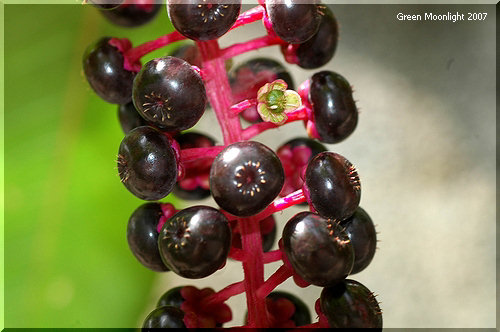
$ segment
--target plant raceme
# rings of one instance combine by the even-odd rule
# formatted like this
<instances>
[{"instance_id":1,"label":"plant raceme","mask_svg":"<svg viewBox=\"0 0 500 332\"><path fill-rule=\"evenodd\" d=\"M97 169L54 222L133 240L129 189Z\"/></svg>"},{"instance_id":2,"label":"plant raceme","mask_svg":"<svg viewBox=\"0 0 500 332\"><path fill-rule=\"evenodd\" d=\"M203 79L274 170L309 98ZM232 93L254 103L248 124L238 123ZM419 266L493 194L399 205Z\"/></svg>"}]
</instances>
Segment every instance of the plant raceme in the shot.
<instances>
[{"instance_id":1,"label":"plant raceme","mask_svg":"<svg viewBox=\"0 0 500 332\"><path fill-rule=\"evenodd\" d=\"M230 60L238 55L265 47L278 46L286 62L307 69L319 68L331 60L337 47L338 31L336 18L328 7L314 0L307 3L281 0L260 0L254 8L241 13L241 3L233 0L169 0L167 4L144 0L139 1L119 0L112 2L89 0L110 22L129 27L144 25L158 15L168 15L175 28L174 32L134 47L127 38L103 37L88 47L83 56L84 73L91 87L105 101L118 105L119 119L125 135L119 147L117 164L121 181L132 194L147 201L132 213L127 225L127 240L132 253L143 266L154 271L174 273L188 279L204 278L223 268L228 258L241 262L245 278L217 291L188 285L169 290L159 299L157 307L144 320L143 328L219 327L232 320L232 311L225 302L234 295L245 293L247 306L246 327L382 327L381 311L373 293L360 283L346 278L365 269L375 255L376 233L370 216L360 207L361 187L357 169L344 156L328 151L321 143L336 143L345 140L356 129L358 114L349 82L338 73L324 70L315 73L295 90L293 79L282 64L272 59L254 58L230 70ZM275 151L254 139L258 134L296 121L303 121L308 137L299 137L284 143ZM321 296L316 302L317 321L312 322L309 310L302 300L287 292L275 291L276 287L290 277L301 287L324 287ZM221 48L217 40L236 28L259 21L265 26L266 35ZM189 131L202 117L208 107L214 110L224 139L220 146L206 134ZM178 211L172 204L159 201L171 193L184 200L196 200L212 196L220 209L198 204ZM295 205L309 209L289 219L280 235L278 250L270 250L275 242L278 218L274 214ZM194 41L191 45L181 45L169 55L142 64L140 58L154 50L187 39ZM283 263L268 279L264 280L264 264L279 261Z\"/></svg>"}]
</instances>

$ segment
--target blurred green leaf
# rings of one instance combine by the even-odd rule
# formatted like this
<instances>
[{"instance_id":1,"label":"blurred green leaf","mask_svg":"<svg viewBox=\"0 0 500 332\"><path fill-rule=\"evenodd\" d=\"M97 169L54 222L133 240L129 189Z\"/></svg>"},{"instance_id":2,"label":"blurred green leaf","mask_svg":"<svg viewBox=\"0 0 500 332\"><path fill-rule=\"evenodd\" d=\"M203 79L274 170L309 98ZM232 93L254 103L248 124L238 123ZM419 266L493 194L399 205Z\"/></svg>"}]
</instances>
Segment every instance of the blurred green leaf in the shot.
<instances>
[{"instance_id":1,"label":"blurred green leaf","mask_svg":"<svg viewBox=\"0 0 500 332\"><path fill-rule=\"evenodd\" d=\"M141 318L155 274L142 267L129 251L126 240L126 224L129 216L142 202L131 195L120 182L116 170L116 154L123 134L117 120L116 105L105 104L91 91L82 74L81 57L86 46L102 36L128 37L136 45L170 32L172 28L164 8L153 22L143 27L133 29L111 26L94 7L78 5L5 5L5 289L5 327L134 327ZM167 50L163 49L150 54L145 60L166 54Z\"/></svg>"}]
</instances>

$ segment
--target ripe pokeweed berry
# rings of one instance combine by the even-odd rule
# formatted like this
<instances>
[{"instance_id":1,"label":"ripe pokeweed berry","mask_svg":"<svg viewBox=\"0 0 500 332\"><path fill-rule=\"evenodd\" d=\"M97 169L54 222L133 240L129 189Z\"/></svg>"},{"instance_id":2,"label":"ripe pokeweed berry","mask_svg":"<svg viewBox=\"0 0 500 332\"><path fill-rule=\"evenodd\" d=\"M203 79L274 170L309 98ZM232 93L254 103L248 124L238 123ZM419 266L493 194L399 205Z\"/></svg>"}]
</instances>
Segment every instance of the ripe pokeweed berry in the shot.
<instances>
[{"instance_id":1,"label":"ripe pokeweed berry","mask_svg":"<svg viewBox=\"0 0 500 332\"><path fill-rule=\"evenodd\" d=\"M200 68L202 67L202 58L198 48L196 45L192 45L188 44L189 45L183 45L177 48L173 51L170 54L170 56L176 57L184 60L190 64L196 66Z\"/></svg>"},{"instance_id":2,"label":"ripe pokeweed berry","mask_svg":"<svg viewBox=\"0 0 500 332\"><path fill-rule=\"evenodd\" d=\"M376 250L377 238L375 227L370 217L365 210L360 207L359 206L351 217L341 222L341 226L343 226L353 245L355 257L354 264L351 274L357 273L365 269L369 265L373 258Z\"/></svg>"},{"instance_id":3,"label":"ripe pokeweed berry","mask_svg":"<svg viewBox=\"0 0 500 332\"><path fill-rule=\"evenodd\" d=\"M251 216L261 211L276 198L282 188L284 181L284 172L279 159L271 149L261 143L253 141L244 141L230 145L217 155L213 162L210 173L210 189L217 204L226 211L237 216Z\"/></svg>"},{"instance_id":4,"label":"ripe pokeweed berry","mask_svg":"<svg viewBox=\"0 0 500 332\"><path fill-rule=\"evenodd\" d=\"M225 263L229 252L231 241L231 232L227 218L222 213L215 209L207 206L194 206L180 211L165 222L159 236L158 243L160 254L166 266L179 275L186 278L203 278L213 273Z\"/></svg>"},{"instance_id":5,"label":"ripe pokeweed berry","mask_svg":"<svg viewBox=\"0 0 500 332\"><path fill-rule=\"evenodd\" d=\"M309 100L313 109L315 127L321 141L327 143L336 143L340 142L346 138L355 130L358 120L358 111L353 98L351 86L344 77L336 73L329 71L322 71L313 75L310 80Z\"/></svg>"},{"instance_id":6,"label":"ripe pokeweed berry","mask_svg":"<svg viewBox=\"0 0 500 332\"><path fill-rule=\"evenodd\" d=\"M154 309L146 318L143 324L143 329L162 328L184 328L186 327L183 321L184 316L184 312L180 309L172 306L163 306Z\"/></svg>"},{"instance_id":7,"label":"ripe pokeweed berry","mask_svg":"<svg viewBox=\"0 0 500 332\"><path fill-rule=\"evenodd\" d=\"M127 228L127 241L132 252L139 262L149 269L160 272L166 271L170 270L165 265L162 260L159 253L157 244L158 240L158 236L157 227L159 220L162 216L162 210L159 203L146 203L137 208L130 217Z\"/></svg>"},{"instance_id":8,"label":"ripe pokeweed berry","mask_svg":"<svg viewBox=\"0 0 500 332\"><path fill-rule=\"evenodd\" d=\"M154 128L148 126L144 126L133 129L125 136L120 145L117 163L119 173L121 181L129 191L139 198L145 200L158 200L168 195L172 190L177 178L177 162L174 151L171 146L169 141L165 134Z\"/></svg>"},{"instance_id":9,"label":"ripe pokeweed berry","mask_svg":"<svg viewBox=\"0 0 500 332\"><path fill-rule=\"evenodd\" d=\"M164 293L159 299L157 303L157 307L168 306L172 306L180 309L181 305L184 301L184 299L181 294L181 291L184 286L180 286L171 289Z\"/></svg>"},{"instance_id":10,"label":"ripe pokeweed berry","mask_svg":"<svg viewBox=\"0 0 500 332\"><path fill-rule=\"evenodd\" d=\"M264 85L280 79L284 80L287 84L289 89L294 90L294 82L290 74L284 66L278 61L268 58L259 57L244 62L229 72L228 76L232 92L233 102L237 103L247 99L256 98L259 89ZM240 113L243 118L249 122L254 123L262 121L256 107L252 106Z\"/></svg>"},{"instance_id":11,"label":"ripe pokeweed berry","mask_svg":"<svg viewBox=\"0 0 500 332\"><path fill-rule=\"evenodd\" d=\"M188 38L198 41L204 41L216 39L225 34L231 27L237 19L240 12L241 4L241 0L213 0L208 3L196 0L169 0L167 4L167 9L169 17L176 30Z\"/></svg>"},{"instance_id":12,"label":"ripe pokeweed berry","mask_svg":"<svg viewBox=\"0 0 500 332\"><path fill-rule=\"evenodd\" d=\"M109 43L111 39L110 37L105 37L100 39L95 43L89 46L86 50L83 57L83 66L85 77L94 91L104 100L110 103L119 104L126 104L131 101L132 95L132 87L134 78L137 73L124 69L124 58L122 53L114 46Z\"/></svg>"},{"instance_id":13,"label":"ripe pokeweed berry","mask_svg":"<svg viewBox=\"0 0 500 332\"><path fill-rule=\"evenodd\" d=\"M118 110L118 118L122 129L125 134L129 133L133 129L142 126L147 126L148 124L139 114L136 109L132 102L130 102L124 105L119 105Z\"/></svg>"},{"instance_id":14,"label":"ripe pokeweed berry","mask_svg":"<svg viewBox=\"0 0 500 332\"><path fill-rule=\"evenodd\" d=\"M302 212L297 214L288 221L283 230L282 235L284 250L288 260L298 275L306 281L317 286L326 286L333 285L347 277L352 269L354 261L354 253L352 245L347 235L339 224L333 220L324 218L316 214L308 212Z\"/></svg>"},{"instance_id":15,"label":"ripe pokeweed berry","mask_svg":"<svg viewBox=\"0 0 500 332\"><path fill-rule=\"evenodd\" d=\"M359 177L355 167L344 157L338 154L331 152L322 152L314 157L309 163L306 169L305 174L304 188L309 197L308 201L319 214L324 217L341 221L353 215L360 202L361 190Z\"/></svg>"},{"instance_id":16,"label":"ripe pokeweed berry","mask_svg":"<svg viewBox=\"0 0 500 332\"><path fill-rule=\"evenodd\" d=\"M346 279L334 286L324 288L321 293L320 300L321 311L327 318L330 327L335 328L376 328L381 330L383 325L381 311L378 303L374 295L370 290L360 283L354 280Z\"/></svg>"},{"instance_id":17,"label":"ripe pokeweed berry","mask_svg":"<svg viewBox=\"0 0 500 332\"><path fill-rule=\"evenodd\" d=\"M295 138L288 141L279 147L277 151L277 154L280 159L284 169L285 175L285 183L279 196L285 196L303 187L303 171L311 159L318 154L327 150L327 148L317 141L306 138Z\"/></svg>"},{"instance_id":18,"label":"ripe pokeweed berry","mask_svg":"<svg viewBox=\"0 0 500 332\"><path fill-rule=\"evenodd\" d=\"M195 125L204 113L207 101L204 84L198 72L187 62L178 58L168 56L154 59L145 64L134 80L132 93L134 105L145 120L167 131L179 131L188 129Z\"/></svg>"},{"instance_id":19,"label":"ripe pokeweed berry","mask_svg":"<svg viewBox=\"0 0 500 332\"><path fill-rule=\"evenodd\" d=\"M313 0L306 3L303 2L299 3L287 0L266 0L266 8L274 31L280 38L289 43L296 44L304 43L312 37L318 30L320 25L321 19L320 9L317 3L318 1Z\"/></svg>"},{"instance_id":20,"label":"ripe pokeweed berry","mask_svg":"<svg viewBox=\"0 0 500 332\"><path fill-rule=\"evenodd\" d=\"M320 10L322 11L321 20L318 31L308 40L298 46L295 52L297 57L297 65L305 69L316 69L328 63L332 58L336 50L338 42L338 25L334 15L328 7L322 6Z\"/></svg>"},{"instance_id":21,"label":"ripe pokeweed berry","mask_svg":"<svg viewBox=\"0 0 500 332\"><path fill-rule=\"evenodd\" d=\"M113 24L126 27L139 27L153 20L159 12L162 6L162 2L158 0L152 1L142 1L142 3L127 2L111 10L101 11L101 14Z\"/></svg>"}]
</instances>

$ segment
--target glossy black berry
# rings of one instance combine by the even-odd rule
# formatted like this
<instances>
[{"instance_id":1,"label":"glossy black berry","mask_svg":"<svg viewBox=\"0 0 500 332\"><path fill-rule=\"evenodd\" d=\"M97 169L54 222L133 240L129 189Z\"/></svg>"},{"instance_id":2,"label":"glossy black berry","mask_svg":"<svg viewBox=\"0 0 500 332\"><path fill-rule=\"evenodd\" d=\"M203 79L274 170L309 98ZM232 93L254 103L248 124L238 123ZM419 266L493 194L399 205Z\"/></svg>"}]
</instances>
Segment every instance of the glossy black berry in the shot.
<instances>
[{"instance_id":1,"label":"glossy black berry","mask_svg":"<svg viewBox=\"0 0 500 332\"><path fill-rule=\"evenodd\" d=\"M212 159L207 159L205 160L198 160L193 163L185 163L185 174L184 178L178 181L175 186L173 192L179 198L186 200L199 200L210 196L209 181L209 175ZM178 143L181 149L200 148L215 146L215 141L207 135L196 132L187 132L175 136L175 139Z\"/></svg>"},{"instance_id":2,"label":"glossy black berry","mask_svg":"<svg viewBox=\"0 0 500 332\"><path fill-rule=\"evenodd\" d=\"M89 46L86 50L83 57L83 66L85 77L94 91L104 100L110 103L119 104L125 104L131 101L132 95L132 87L134 78L137 73L124 69L124 58L122 53L115 47L109 44L110 38L105 36L95 43Z\"/></svg>"},{"instance_id":3,"label":"glossy black berry","mask_svg":"<svg viewBox=\"0 0 500 332\"><path fill-rule=\"evenodd\" d=\"M309 100L312 105L316 130L319 135L322 142L329 143L337 143L345 139L355 130L358 120L358 111L352 93L352 88L346 79L339 74L329 71L322 71L313 75L310 80Z\"/></svg>"},{"instance_id":4,"label":"glossy black berry","mask_svg":"<svg viewBox=\"0 0 500 332\"><path fill-rule=\"evenodd\" d=\"M163 214L159 203L147 203L142 205L133 212L128 222L127 231L127 240L130 249L139 262L151 270L160 272L168 270L161 258L158 249L158 235L157 226L160 218Z\"/></svg>"},{"instance_id":5,"label":"glossy black berry","mask_svg":"<svg viewBox=\"0 0 500 332\"><path fill-rule=\"evenodd\" d=\"M335 328L376 328L381 330L383 324L381 311L378 303L372 292L363 285L356 281L347 279L334 286L324 288L320 297L320 302L321 310L328 320L330 327Z\"/></svg>"},{"instance_id":6,"label":"glossy black berry","mask_svg":"<svg viewBox=\"0 0 500 332\"><path fill-rule=\"evenodd\" d=\"M358 207L353 215L349 218L341 222L342 227L344 227L345 231L349 237L353 246L355 255L354 266L351 272L352 275L365 269L369 265L373 258L376 250L377 238L375 227L370 217L362 207Z\"/></svg>"},{"instance_id":7,"label":"glossy black berry","mask_svg":"<svg viewBox=\"0 0 500 332\"><path fill-rule=\"evenodd\" d=\"M282 64L272 59L260 57L248 60L231 70L228 76L232 92L233 99L233 103L237 103L247 99L251 99L256 98L259 89L267 83L270 83L278 79L284 80L287 84L289 89L294 90L294 83L290 74ZM255 106L253 106L240 113L245 120L253 123L262 121Z\"/></svg>"},{"instance_id":8,"label":"glossy black berry","mask_svg":"<svg viewBox=\"0 0 500 332\"><path fill-rule=\"evenodd\" d=\"M142 126L148 125L148 123L140 116L132 102L130 102L124 105L119 105L118 110L118 116L121 127L124 133L126 134L133 129Z\"/></svg>"},{"instance_id":9,"label":"glossy black berry","mask_svg":"<svg viewBox=\"0 0 500 332\"><path fill-rule=\"evenodd\" d=\"M336 51L338 40L338 27L337 22L333 14L326 6L322 6L320 9L323 13L318 31L307 41L299 45L296 51L296 55L298 60L298 66L305 69L313 69L318 68L328 63L331 59Z\"/></svg>"},{"instance_id":10,"label":"glossy black berry","mask_svg":"<svg viewBox=\"0 0 500 332\"><path fill-rule=\"evenodd\" d=\"M170 55L171 56L179 58L184 60L190 64L196 66L200 68L202 67L202 58L198 48L196 45L191 45L187 44L189 45L182 45L174 50Z\"/></svg>"},{"instance_id":11,"label":"glossy black berry","mask_svg":"<svg viewBox=\"0 0 500 332\"><path fill-rule=\"evenodd\" d=\"M301 278L310 283L319 286L326 286L333 285L338 282L347 277L352 269L354 261L354 253L352 245L347 235L339 224L334 221L309 212L301 212L290 219L285 226L283 232L282 236L285 254L292 265L295 271Z\"/></svg>"},{"instance_id":12,"label":"glossy black berry","mask_svg":"<svg viewBox=\"0 0 500 332\"><path fill-rule=\"evenodd\" d=\"M152 127L144 126L133 129L125 136L120 145L117 164L120 178L126 188L136 196L144 200L158 200L168 195L173 188L177 178L177 161L173 150L167 137L160 131Z\"/></svg>"},{"instance_id":13,"label":"glossy black berry","mask_svg":"<svg viewBox=\"0 0 500 332\"><path fill-rule=\"evenodd\" d=\"M318 31L321 20L321 15L319 5L314 1L310 1L307 3L297 1L281 0L268 0L266 3L266 8L274 31L280 38L289 43L296 44L304 43L308 40Z\"/></svg>"},{"instance_id":14,"label":"glossy black berry","mask_svg":"<svg viewBox=\"0 0 500 332\"><path fill-rule=\"evenodd\" d=\"M143 324L143 329L162 328L186 328L186 327L183 321L184 316L184 312L180 309L172 306L163 306L157 308L150 313L146 318Z\"/></svg>"},{"instance_id":15,"label":"glossy black berry","mask_svg":"<svg viewBox=\"0 0 500 332\"><path fill-rule=\"evenodd\" d=\"M308 201L318 213L323 217L340 221L352 216L359 204L361 193L360 180L357 172L355 168L347 159L340 155L332 152L322 152L314 157L309 163L306 169L304 188L309 197Z\"/></svg>"},{"instance_id":16,"label":"glossy black berry","mask_svg":"<svg viewBox=\"0 0 500 332\"><path fill-rule=\"evenodd\" d=\"M185 301L181 294L181 289L185 286L180 286L171 289L164 293L160 298L157 303L157 307L168 306L172 306L180 309L181 304Z\"/></svg>"},{"instance_id":17,"label":"glossy black berry","mask_svg":"<svg viewBox=\"0 0 500 332\"><path fill-rule=\"evenodd\" d=\"M285 196L297 190L302 188L303 184L303 178L302 180L303 171L311 159L318 154L327 150L325 146L318 142L307 138L296 138L286 142L277 149L277 154L280 159L284 169L285 175L285 183L279 196Z\"/></svg>"},{"instance_id":18,"label":"glossy black berry","mask_svg":"<svg viewBox=\"0 0 500 332\"><path fill-rule=\"evenodd\" d=\"M231 230L227 218L216 209L206 206L194 206L189 208L182 210L167 220L163 227L159 236L158 244L161 256L164 262L172 271L181 276L187 278L202 278L211 274L221 267L225 262L229 252L231 241Z\"/></svg>"},{"instance_id":19,"label":"glossy black berry","mask_svg":"<svg viewBox=\"0 0 500 332\"><path fill-rule=\"evenodd\" d=\"M203 114L206 106L207 100L204 84L199 73L194 70L190 64L183 60L178 58L168 56L154 59L145 64L134 80L133 89L133 100L135 106L144 119L167 131L180 131L190 128L196 124Z\"/></svg>"},{"instance_id":20,"label":"glossy black berry","mask_svg":"<svg viewBox=\"0 0 500 332\"><path fill-rule=\"evenodd\" d=\"M273 151L261 143L250 141L244 141L229 145L213 161L210 174L210 186L213 197L219 206L231 214L238 216L251 216L261 211L275 199L281 190L284 182L284 172L279 159Z\"/></svg>"},{"instance_id":21,"label":"glossy black berry","mask_svg":"<svg viewBox=\"0 0 500 332\"><path fill-rule=\"evenodd\" d=\"M295 309L294 313L290 318L295 324L297 327L310 324L311 322L311 318L309 310L304 302L296 296L287 292L281 291L274 291L268 295L266 299L276 302L274 301L285 299L291 302Z\"/></svg>"},{"instance_id":22,"label":"glossy black berry","mask_svg":"<svg viewBox=\"0 0 500 332\"><path fill-rule=\"evenodd\" d=\"M222 36L230 29L237 19L239 15L241 6L241 0L212 0L207 3L203 0L170 0L167 5L168 13L170 19L176 30L188 38L198 41L203 41L216 39Z\"/></svg>"},{"instance_id":23,"label":"glossy black berry","mask_svg":"<svg viewBox=\"0 0 500 332\"><path fill-rule=\"evenodd\" d=\"M145 24L153 20L159 12L162 6L162 2L158 0L140 3L126 3L112 10L100 12L111 22L116 25L127 27L137 27Z\"/></svg>"}]
</instances>

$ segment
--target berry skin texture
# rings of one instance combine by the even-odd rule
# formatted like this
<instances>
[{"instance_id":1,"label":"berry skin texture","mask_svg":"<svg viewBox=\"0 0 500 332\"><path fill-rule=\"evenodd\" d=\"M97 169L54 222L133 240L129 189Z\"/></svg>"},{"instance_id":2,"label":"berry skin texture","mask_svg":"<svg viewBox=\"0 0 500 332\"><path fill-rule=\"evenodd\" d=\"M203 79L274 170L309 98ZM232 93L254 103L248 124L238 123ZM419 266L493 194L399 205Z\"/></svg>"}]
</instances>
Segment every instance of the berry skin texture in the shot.
<instances>
[{"instance_id":1,"label":"berry skin texture","mask_svg":"<svg viewBox=\"0 0 500 332\"><path fill-rule=\"evenodd\" d=\"M338 42L338 24L332 12L326 6L322 6L321 10L323 13L319 28L315 35L305 42L299 45L296 51L296 54L298 61L297 65L302 68L307 69L316 69L328 63L332 58L336 50Z\"/></svg>"},{"instance_id":2,"label":"berry skin texture","mask_svg":"<svg viewBox=\"0 0 500 332\"><path fill-rule=\"evenodd\" d=\"M120 178L127 189L137 197L144 200L158 200L168 195L172 190L175 184L177 177L177 161L173 150L167 137L160 131L152 127L145 126L134 129L125 136L120 145L117 164Z\"/></svg>"},{"instance_id":3,"label":"berry skin texture","mask_svg":"<svg viewBox=\"0 0 500 332\"><path fill-rule=\"evenodd\" d=\"M148 126L147 122L140 116L132 102L130 102L124 105L119 105L118 110L118 116L121 127L124 133L126 134L135 128L142 126Z\"/></svg>"},{"instance_id":4,"label":"berry skin texture","mask_svg":"<svg viewBox=\"0 0 500 332\"><path fill-rule=\"evenodd\" d=\"M323 288L320 298L320 302L321 310L328 320L330 327L335 328L376 328L381 330L383 325L381 311L379 305L372 292L359 282L347 279L332 287Z\"/></svg>"},{"instance_id":5,"label":"berry skin texture","mask_svg":"<svg viewBox=\"0 0 500 332\"><path fill-rule=\"evenodd\" d=\"M309 163L306 169L305 176L304 189L309 197L308 201L317 212L321 216L339 221L341 221L353 215L360 202L361 190L359 177L355 168L347 159L340 155L332 152L322 152L314 157Z\"/></svg>"},{"instance_id":6,"label":"berry skin texture","mask_svg":"<svg viewBox=\"0 0 500 332\"><path fill-rule=\"evenodd\" d=\"M301 212L290 219L284 227L282 236L284 249L286 256L297 274L306 281L314 285L323 287L333 285L346 278L352 269L354 261L354 251L351 243L347 235L338 223L329 219L326 219L316 214L308 212Z\"/></svg>"},{"instance_id":7,"label":"berry skin texture","mask_svg":"<svg viewBox=\"0 0 500 332\"><path fill-rule=\"evenodd\" d=\"M146 318L143 324L143 329L160 328L184 328L186 327L183 321L184 315L183 311L181 309L171 306L162 306L164 307L159 307L152 311Z\"/></svg>"},{"instance_id":8,"label":"berry skin texture","mask_svg":"<svg viewBox=\"0 0 500 332\"><path fill-rule=\"evenodd\" d=\"M153 20L159 12L162 6L162 3L151 3L151 0L150 3L141 5L139 4L129 3L118 7L112 10L102 11L101 10L101 14L114 24L125 27L129 27L129 28L141 26Z\"/></svg>"},{"instance_id":9,"label":"berry skin texture","mask_svg":"<svg viewBox=\"0 0 500 332\"><path fill-rule=\"evenodd\" d=\"M136 73L124 69L124 58L120 51L115 47L109 44L111 38L105 37L99 40L94 44L90 45L86 50L83 57L83 67L85 76L91 87L101 98L107 102L115 104L126 104L131 101L133 81Z\"/></svg>"},{"instance_id":10,"label":"berry skin texture","mask_svg":"<svg viewBox=\"0 0 500 332\"><path fill-rule=\"evenodd\" d=\"M184 299L181 294L181 289L185 286L180 286L171 289L164 293L160 298L157 303L157 307L168 306L172 306L178 308L180 308L182 303L184 302Z\"/></svg>"},{"instance_id":11,"label":"berry skin texture","mask_svg":"<svg viewBox=\"0 0 500 332\"><path fill-rule=\"evenodd\" d=\"M127 241L132 252L139 262L149 269L159 272L163 272L169 270L164 264L160 256L157 245L158 239L157 225L160 218L163 214L159 203L147 203L142 205L134 211L129 220L127 228Z\"/></svg>"},{"instance_id":12,"label":"berry skin texture","mask_svg":"<svg viewBox=\"0 0 500 332\"><path fill-rule=\"evenodd\" d=\"M226 33L236 21L240 12L241 6L241 1L234 0L230 1L226 0L213 0L206 4L205 1L193 0L169 0L167 4L167 9L169 17L176 30L186 37L198 41L204 41L217 39Z\"/></svg>"},{"instance_id":13,"label":"berry skin texture","mask_svg":"<svg viewBox=\"0 0 500 332\"><path fill-rule=\"evenodd\" d=\"M321 16L319 10L318 5L314 3L294 3L290 1L278 0L268 0L266 3L266 8L274 31L280 38L289 43L294 44L300 44L305 42L308 40L318 31L321 20ZM316 1L308 1L312 2Z\"/></svg>"},{"instance_id":14,"label":"berry skin texture","mask_svg":"<svg viewBox=\"0 0 500 332\"><path fill-rule=\"evenodd\" d=\"M358 111L353 98L351 86L345 78L338 74L330 71L322 71L313 75L310 80L309 100L312 105L316 129L321 141L327 143L337 143L342 141L348 137L356 128L358 120Z\"/></svg>"},{"instance_id":15,"label":"berry skin texture","mask_svg":"<svg viewBox=\"0 0 500 332\"><path fill-rule=\"evenodd\" d=\"M200 75L194 70L190 64L183 60L178 58L168 56L154 59L145 64L134 80L133 85L133 103L143 118L147 121L166 131L179 131L188 129L195 125L204 113L207 102L206 91Z\"/></svg>"},{"instance_id":16,"label":"berry skin texture","mask_svg":"<svg viewBox=\"0 0 500 332\"><path fill-rule=\"evenodd\" d=\"M158 239L158 245L163 262L174 272L182 277L194 279L203 278L213 273L225 263L229 252L231 241L231 230L227 219L222 213L215 209L207 206L194 206L180 211L165 222Z\"/></svg>"},{"instance_id":17,"label":"berry skin texture","mask_svg":"<svg viewBox=\"0 0 500 332\"><path fill-rule=\"evenodd\" d=\"M377 238L375 227L370 217L362 207L358 207L353 215L349 218L341 222L342 227L343 226L353 245L355 256L354 266L351 272L351 275L362 271L369 265L373 258L376 250Z\"/></svg>"},{"instance_id":18,"label":"berry skin texture","mask_svg":"<svg viewBox=\"0 0 500 332\"><path fill-rule=\"evenodd\" d=\"M219 206L231 214L238 216L251 216L261 211L275 199L281 190L284 182L284 172L279 159L273 151L261 143L252 141L244 141L229 145L214 158L210 173L210 186L212 195Z\"/></svg>"}]
</instances>

